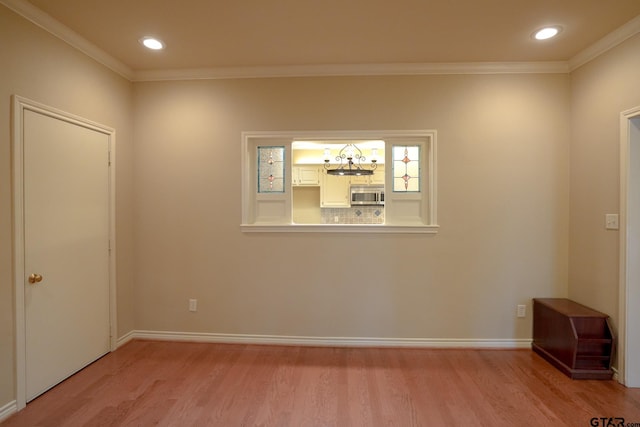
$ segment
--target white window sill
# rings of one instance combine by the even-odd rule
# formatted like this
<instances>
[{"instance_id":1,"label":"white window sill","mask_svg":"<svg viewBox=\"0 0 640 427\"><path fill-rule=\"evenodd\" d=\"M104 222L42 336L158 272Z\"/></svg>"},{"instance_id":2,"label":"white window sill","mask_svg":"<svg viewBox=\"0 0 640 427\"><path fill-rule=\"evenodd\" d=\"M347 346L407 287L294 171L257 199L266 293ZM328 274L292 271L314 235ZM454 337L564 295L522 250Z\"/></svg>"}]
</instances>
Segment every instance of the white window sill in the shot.
<instances>
[{"instance_id":1,"label":"white window sill","mask_svg":"<svg viewBox=\"0 0 640 427\"><path fill-rule=\"evenodd\" d=\"M398 225L376 224L276 224L241 224L241 232L261 232L263 233L276 232L333 233L366 233L370 234L374 233L391 234L437 234L439 227L438 225Z\"/></svg>"}]
</instances>

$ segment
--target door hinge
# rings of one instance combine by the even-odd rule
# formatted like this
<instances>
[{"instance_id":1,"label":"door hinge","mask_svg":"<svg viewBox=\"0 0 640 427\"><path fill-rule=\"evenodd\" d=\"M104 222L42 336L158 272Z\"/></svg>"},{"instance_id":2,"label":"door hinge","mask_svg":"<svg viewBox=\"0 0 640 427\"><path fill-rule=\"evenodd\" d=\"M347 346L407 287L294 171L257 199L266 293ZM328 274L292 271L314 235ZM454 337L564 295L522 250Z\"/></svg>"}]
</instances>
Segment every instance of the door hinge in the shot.
<instances>
[{"instance_id":1,"label":"door hinge","mask_svg":"<svg viewBox=\"0 0 640 427\"><path fill-rule=\"evenodd\" d=\"M109 240L108 243L108 254L111 255L111 240Z\"/></svg>"},{"instance_id":2,"label":"door hinge","mask_svg":"<svg viewBox=\"0 0 640 427\"><path fill-rule=\"evenodd\" d=\"M108 166L111 166L111 151L108 151Z\"/></svg>"}]
</instances>

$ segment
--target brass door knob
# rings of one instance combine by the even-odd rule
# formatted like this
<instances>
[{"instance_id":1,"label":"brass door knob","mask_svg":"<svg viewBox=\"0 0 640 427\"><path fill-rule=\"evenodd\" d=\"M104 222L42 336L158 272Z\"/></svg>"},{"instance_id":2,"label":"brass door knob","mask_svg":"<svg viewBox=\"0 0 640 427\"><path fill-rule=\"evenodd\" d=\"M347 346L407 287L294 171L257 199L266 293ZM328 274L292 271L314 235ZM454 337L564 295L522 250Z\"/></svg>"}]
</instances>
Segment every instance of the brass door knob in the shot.
<instances>
[{"instance_id":1,"label":"brass door knob","mask_svg":"<svg viewBox=\"0 0 640 427\"><path fill-rule=\"evenodd\" d=\"M29 275L28 279L29 283L31 283L32 284L41 282L43 278L40 274L33 273Z\"/></svg>"}]
</instances>

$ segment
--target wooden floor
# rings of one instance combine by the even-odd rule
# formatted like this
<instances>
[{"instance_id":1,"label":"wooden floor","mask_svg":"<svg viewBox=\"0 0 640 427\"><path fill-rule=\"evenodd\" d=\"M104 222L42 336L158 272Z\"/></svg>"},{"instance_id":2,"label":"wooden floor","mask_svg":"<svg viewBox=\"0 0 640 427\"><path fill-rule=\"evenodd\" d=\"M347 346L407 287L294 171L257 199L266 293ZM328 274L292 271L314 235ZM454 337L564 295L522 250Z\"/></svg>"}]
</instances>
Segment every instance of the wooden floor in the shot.
<instances>
[{"instance_id":1,"label":"wooden floor","mask_svg":"<svg viewBox=\"0 0 640 427\"><path fill-rule=\"evenodd\" d=\"M626 425L640 427L640 389L628 389L614 381L570 380L530 350L450 350L426 349L327 348L132 341L83 370L27 405L26 409L0 423L1 427L30 426L393 426L600 426L589 420L595 417L623 417Z\"/></svg>"}]
</instances>

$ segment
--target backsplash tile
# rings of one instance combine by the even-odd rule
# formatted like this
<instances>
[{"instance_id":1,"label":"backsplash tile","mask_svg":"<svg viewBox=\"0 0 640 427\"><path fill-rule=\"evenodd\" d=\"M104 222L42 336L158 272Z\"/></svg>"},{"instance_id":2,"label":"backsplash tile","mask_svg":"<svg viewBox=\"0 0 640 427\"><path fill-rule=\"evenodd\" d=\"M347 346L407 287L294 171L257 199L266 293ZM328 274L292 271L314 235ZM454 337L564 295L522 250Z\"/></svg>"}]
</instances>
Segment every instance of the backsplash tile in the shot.
<instances>
[{"instance_id":1,"label":"backsplash tile","mask_svg":"<svg viewBox=\"0 0 640 427\"><path fill-rule=\"evenodd\" d=\"M384 224L384 208L377 206L371 207L343 208L321 208L321 214L322 224Z\"/></svg>"}]
</instances>

